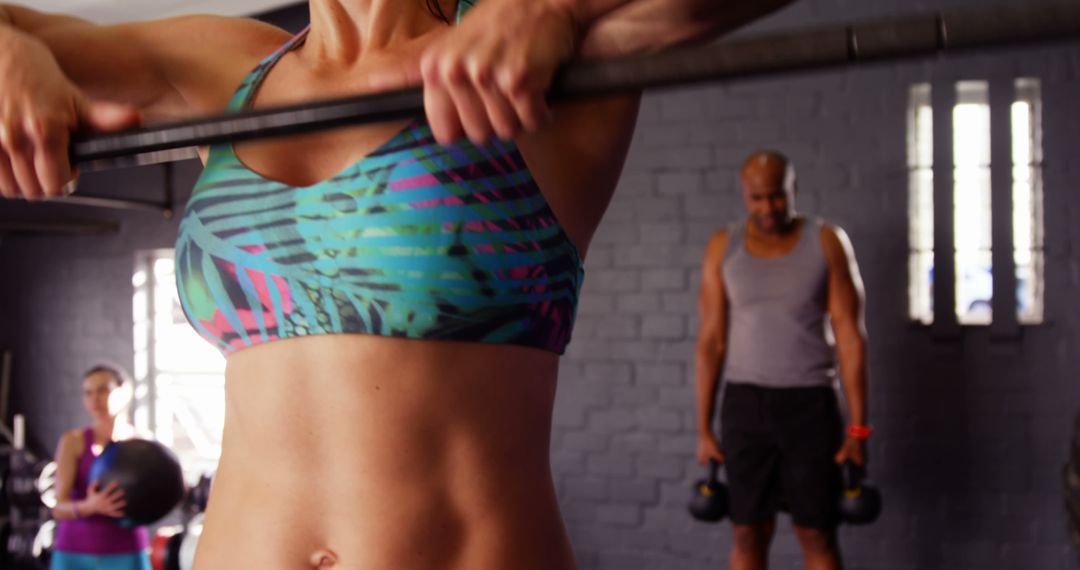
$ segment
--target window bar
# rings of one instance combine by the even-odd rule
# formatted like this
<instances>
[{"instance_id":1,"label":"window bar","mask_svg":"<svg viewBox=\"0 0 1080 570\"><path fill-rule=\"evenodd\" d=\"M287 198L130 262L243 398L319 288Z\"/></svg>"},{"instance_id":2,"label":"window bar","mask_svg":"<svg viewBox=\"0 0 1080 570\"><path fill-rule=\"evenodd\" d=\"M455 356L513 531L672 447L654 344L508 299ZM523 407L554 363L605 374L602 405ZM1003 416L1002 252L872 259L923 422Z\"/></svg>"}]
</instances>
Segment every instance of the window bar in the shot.
<instances>
[{"instance_id":1,"label":"window bar","mask_svg":"<svg viewBox=\"0 0 1080 570\"><path fill-rule=\"evenodd\" d=\"M146 376L148 427L149 433L156 437L158 431L157 418L157 380L158 366L156 361L157 343L158 345L155 306L157 290L159 286L154 268L157 258L156 252L148 252L146 265L147 275L147 313L146 317L148 325L147 338L147 352L146 356L147 372Z\"/></svg>"},{"instance_id":2,"label":"window bar","mask_svg":"<svg viewBox=\"0 0 1080 570\"><path fill-rule=\"evenodd\" d=\"M993 315L991 334L996 337L1014 338L1019 332L1017 317L1017 290L1016 267L1014 255L1013 216L1012 113L1012 104L1015 91L1013 79L1007 77L995 77L990 82L989 100L990 104L991 173L992 275L994 295L992 299Z\"/></svg>"},{"instance_id":3,"label":"window bar","mask_svg":"<svg viewBox=\"0 0 1080 570\"><path fill-rule=\"evenodd\" d=\"M956 90L951 80L940 79L933 85L931 94L932 108L951 111L935 113L933 124L934 253L933 306L934 320L933 327L935 336L952 336L959 333L955 308L956 297L955 286L955 253L953 207L954 165L953 148L953 108L957 99Z\"/></svg>"}]
</instances>

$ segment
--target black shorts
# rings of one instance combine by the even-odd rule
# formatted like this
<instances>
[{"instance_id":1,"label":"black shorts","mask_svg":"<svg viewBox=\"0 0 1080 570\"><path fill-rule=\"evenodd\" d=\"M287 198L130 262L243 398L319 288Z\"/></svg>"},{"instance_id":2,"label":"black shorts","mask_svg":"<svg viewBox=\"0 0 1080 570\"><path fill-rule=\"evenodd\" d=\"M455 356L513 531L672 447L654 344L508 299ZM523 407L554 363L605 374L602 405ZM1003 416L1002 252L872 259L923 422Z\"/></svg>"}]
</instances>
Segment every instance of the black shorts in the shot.
<instances>
[{"instance_id":1,"label":"black shorts","mask_svg":"<svg viewBox=\"0 0 1080 570\"><path fill-rule=\"evenodd\" d=\"M835 393L831 387L795 388L768 388L728 382L726 387L721 414L721 448L726 457L725 469L730 495L730 517L734 524L746 525L770 522L780 509L789 511L795 525L803 528L834 529L839 523L838 503L841 491L840 471L833 458L842 445L842 425Z\"/></svg>"}]
</instances>

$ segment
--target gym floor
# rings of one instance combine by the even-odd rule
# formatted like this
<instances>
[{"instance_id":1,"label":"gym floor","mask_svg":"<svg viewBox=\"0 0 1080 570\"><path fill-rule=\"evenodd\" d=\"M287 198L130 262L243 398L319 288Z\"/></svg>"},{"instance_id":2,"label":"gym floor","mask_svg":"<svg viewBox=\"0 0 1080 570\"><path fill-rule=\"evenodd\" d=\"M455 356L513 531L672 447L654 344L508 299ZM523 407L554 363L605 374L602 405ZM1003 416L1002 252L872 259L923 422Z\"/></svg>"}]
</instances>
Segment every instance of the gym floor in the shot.
<instances>
[{"instance_id":1,"label":"gym floor","mask_svg":"<svg viewBox=\"0 0 1080 570\"><path fill-rule=\"evenodd\" d=\"M742 217L737 167L753 149L770 146L788 154L799 170L798 210L836 222L850 234L867 288L872 423L871 478L885 496L885 511L877 524L840 531L848 567L899 570L1050 569L1074 567L1077 557L1068 540L1061 476L1080 403L1079 352L1080 216L1080 43L1076 41L909 63L872 65L647 94L620 188L590 249L577 327L562 368L552 445L554 477L582 569L700 569L724 567L730 540L730 527L696 524L684 510L688 486L703 473L694 462L693 354L696 329L696 295L704 244L710 233ZM909 102L913 84L949 89L960 80L1011 81L1035 77L1041 84L1045 277L1045 314L1042 324L1018 325L1005 317L988 326L915 323L909 313ZM137 251L172 247L177 225L155 213L57 205L38 207L0 203L0 219L119 221L119 233L96 235L12 234L0 238L0 345L17 355L12 408L26 414L32 447L50 451L61 433L82 419L77 375L101 359L125 363L133 361L132 274ZM803 0L755 29L773 29L908 13L913 3L900 0ZM156 198L161 195L163 168L151 166L85 176L79 192ZM799 568L802 560L788 523L782 522L772 553L772 568ZM193 183L199 166L180 162L172 173L180 204ZM295 30L306 15L302 6L275 12L268 19ZM986 0L917 2L922 9L983 5Z\"/></svg>"}]
</instances>

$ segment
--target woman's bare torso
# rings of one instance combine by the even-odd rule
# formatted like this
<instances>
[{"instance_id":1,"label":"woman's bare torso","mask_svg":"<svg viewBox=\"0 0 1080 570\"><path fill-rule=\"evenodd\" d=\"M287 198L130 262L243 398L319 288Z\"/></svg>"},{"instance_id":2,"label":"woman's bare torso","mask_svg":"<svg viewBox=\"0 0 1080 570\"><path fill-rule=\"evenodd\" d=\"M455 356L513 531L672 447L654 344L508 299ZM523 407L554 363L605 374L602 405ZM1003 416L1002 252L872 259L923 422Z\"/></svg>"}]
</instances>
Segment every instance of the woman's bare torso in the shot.
<instances>
[{"instance_id":1,"label":"woman's bare torso","mask_svg":"<svg viewBox=\"0 0 1080 570\"><path fill-rule=\"evenodd\" d=\"M198 553L197 568L307 568L324 552L338 559L340 568L476 569L481 568L571 568L572 559L557 509L548 463L549 435L557 365L556 356L527 348L342 335L285 340L241 351L228 359L226 415L222 456Z\"/></svg>"},{"instance_id":2,"label":"woman's bare torso","mask_svg":"<svg viewBox=\"0 0 1080 570\"><path fill-rule=\"evenodd\" d=\"M240 568L283 569L316 567L320 561L335 560L338 568L402 569L573 568L573 557L558 511L548 460L550 427L558 364L558 355L536 349L505 345L421 341L359 335L326 335L278 341L243 350L229 357L226 378L226 415L222 456L196 560L198 569ZM614 188L636 117L637 98L586 102L558 109L555 125L517 141L534 176L570 238L584 251ZM385 124L237 145L237 156L250 168L268 178L306 186L330 177L380 145L404 125ZM255 107L285 104L365 90L361 65L346 81L305 64L301 56L290 54L277 63L255 98ZM258 61L244 61L223 74L237 76L234 86ZM228 101L232 90L212 94L207 100Z\"/></svg>"}]
</instances>

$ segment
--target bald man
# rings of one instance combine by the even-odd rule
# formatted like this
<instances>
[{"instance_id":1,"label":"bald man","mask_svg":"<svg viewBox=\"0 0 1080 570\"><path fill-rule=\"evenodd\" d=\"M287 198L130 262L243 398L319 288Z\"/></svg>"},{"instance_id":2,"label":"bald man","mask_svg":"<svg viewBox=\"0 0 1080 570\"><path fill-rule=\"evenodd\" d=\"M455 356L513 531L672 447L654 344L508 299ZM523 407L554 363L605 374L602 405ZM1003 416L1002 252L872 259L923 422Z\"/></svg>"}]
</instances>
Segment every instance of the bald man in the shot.
<instances>
[{"instance_id":1,"label":"bald man","mask_svg":"<svg viewBox=\"0 0 1080 570\"><path fill-rule=\"evenodd\" d=\"M731 564L732 570L765 569L777 512L782 508L790 512L808 569L836 569L842 567L836 532L841 485L838 465L848 460L864 466L867 428L865 344L862 283L850 243L842 229L795 214L796 175L790 160L775 151L759 151L748 158L741 172L742 195L749 215L746 221L712 235L706 249L699 300L700 322L696 359L698 461L703 464L712 459L725 464L734 534ZM837 364L848 407L849 426L844 430L834 389ZM719 443L713 431L714 405L721 377L725 379ZM834 346L825 330L829 321L836 341Z\"/></svg>"}]
</instances>

